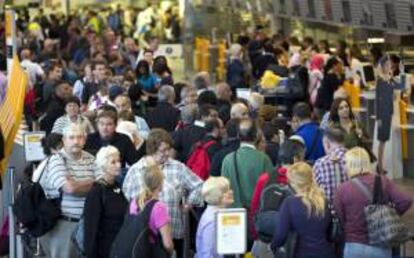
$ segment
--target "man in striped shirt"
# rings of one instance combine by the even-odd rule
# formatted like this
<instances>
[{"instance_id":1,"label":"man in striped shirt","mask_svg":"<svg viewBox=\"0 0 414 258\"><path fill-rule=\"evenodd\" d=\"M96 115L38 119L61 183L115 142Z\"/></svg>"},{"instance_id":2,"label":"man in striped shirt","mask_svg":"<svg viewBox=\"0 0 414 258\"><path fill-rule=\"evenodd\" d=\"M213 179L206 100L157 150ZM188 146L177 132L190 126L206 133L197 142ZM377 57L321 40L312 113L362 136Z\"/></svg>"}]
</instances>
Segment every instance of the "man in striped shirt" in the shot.
<instances>
[{"instance_id":1,"label":"man in striped shirt","mask_svg":"<svg viewBox=\"0 0 414 258\"><path fill-rule=\"evenodd\" d=\"M64 146L61 151L51 157L45 170L45 174L39 180L48 198L61 198L61 217L53 229L42 237L41 243L47 257L56 258L77 257L77 253L70 239L71 235L75 228L83 212L85 198L94 181L95 170L95 158L90 154L82 150L86 140L86 134L84 128L79 124L71 124L63 130L63 142Z\"/></svg>"}]
</instances>

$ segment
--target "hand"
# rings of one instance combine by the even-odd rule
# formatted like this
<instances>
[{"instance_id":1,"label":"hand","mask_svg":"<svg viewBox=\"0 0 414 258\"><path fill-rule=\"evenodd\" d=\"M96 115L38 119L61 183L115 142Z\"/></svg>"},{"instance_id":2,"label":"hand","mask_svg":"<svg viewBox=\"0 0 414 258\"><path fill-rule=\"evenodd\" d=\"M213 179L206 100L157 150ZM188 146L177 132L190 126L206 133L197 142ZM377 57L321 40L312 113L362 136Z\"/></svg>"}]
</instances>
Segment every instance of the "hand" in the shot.
<instances>
[{"instance_id":1,"label":"hand","mask_svg":"<svg viewBox=\"0 0 414 258\"><path fill-rule=\"evenodd\" d=\"M377 123L378 127L382 127L382 120L378 119L380 120L377 120Z\"/></svg>"}]
</instances>

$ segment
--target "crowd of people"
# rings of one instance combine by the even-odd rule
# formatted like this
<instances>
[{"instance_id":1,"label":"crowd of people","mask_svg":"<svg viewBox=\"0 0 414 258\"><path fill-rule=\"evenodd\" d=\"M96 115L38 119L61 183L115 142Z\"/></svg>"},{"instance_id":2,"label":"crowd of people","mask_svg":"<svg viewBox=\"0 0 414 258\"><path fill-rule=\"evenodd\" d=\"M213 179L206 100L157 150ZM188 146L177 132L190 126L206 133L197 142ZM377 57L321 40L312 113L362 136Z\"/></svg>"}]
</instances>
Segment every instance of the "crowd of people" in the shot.
<instances>
[{"instance_id":1,"label":"crowd of people","mask_svg":"<svg viewBox=\"0 0 414 258\"><path fill-rule=\"evenodd\" d=\"M25 102L25 118L32 130L38 126L48 134L43 143L47 157L34 172L32 180L40 184L48 199L57 200L61 214L53 228L39 238L46 257L79 257L79 251L71 239L81 220L84 225L83 255L87 257L124 257L120 254L129 248L124 238L125 223L135 216L148 226L149 247L163 252L151 254L155 257L170 257L174 253L180 258L191 248L197 258L221 257L216 250L215 216L218 210L228 207L245 208L248 214L248 251L260 258L285 256L303 258L338 257L391 257L392 247L370 245L364 209L371 201L353 183L357 180L372 192L378 175L382 181L382 188L388 202L392 202L400 216L411 207L412 198L398 189L383 169L381 151L376 171L376 157L371 148L371 139L352 107L348 95L342 87L344 80L351 80L364 88L353 69L364 58L355 46L340 41L334 53L325 39L316 44L310 36L301 40L277 35L269 37L261 31L239 37L238 42L229 47L226 80L212 86L209 72L200 72L187 82L175 82L174 77L174 64L169 64L167 57L156 55L160 38L151 36L147 46L139 45L132 35L127 35L112 13L107 23L98 20L96 13L90 12L89 20L75 16L67 18L58 31L52 27L58 24L44 22L41 15L36 28L45 38L29 37L24 39L19 48L21 63L28 73L30 80ZM295 78L297 94L275 105L269 104L261 89L261 83L268 72L278 76ZM402 73L397 56L382 55L373 57L373 64L378 67L378 82L393 94L393 77ZM283 199L266 204L266 188L273 185L283 192ZM379 126L380 142L385 143L390 134L387 122L392 115L392 109ZM335 218L339 219L343 229L341 240L332 239L329 233ZM274 220L258 220L265 211L264 205L273 207L277 215ZM239 88L249 88L253 91L246 99L236 96ZM350 77L345 76L344 67L352 72ZM266 227L261 223L271 223L273 228ZM36 30L29 26L20 30ZM189 224L184 218L190 213Z\"/></svg>"}]
</instances>

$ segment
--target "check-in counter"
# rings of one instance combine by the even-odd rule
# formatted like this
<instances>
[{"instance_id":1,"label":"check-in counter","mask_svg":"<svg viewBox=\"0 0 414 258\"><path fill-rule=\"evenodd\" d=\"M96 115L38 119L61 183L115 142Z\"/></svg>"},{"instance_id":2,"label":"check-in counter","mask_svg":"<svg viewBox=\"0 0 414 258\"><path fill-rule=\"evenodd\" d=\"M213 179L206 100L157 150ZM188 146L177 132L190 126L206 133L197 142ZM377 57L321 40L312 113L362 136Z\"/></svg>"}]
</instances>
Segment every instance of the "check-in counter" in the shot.
<instances>
[{"instance_id":1,"label":"check-in counter","mask_svg":"<svg viewBox=\"0 0 414 258\"><path fill-rule=\"evenodd\" d=\"M407 159L404 159L403 162L404 170L403 168L404 173L404 177L413 178L414 178L414 144L411 143L414 143L414 124L409 124L407 125L401 125L401 129L402 129L406 130L407 134L407 148L408 155Z\"/></svg>"},{"instance_id":2,"label":"check-in counter","mask_svg":"<svg viewBox=\"0 0 414 258\"><path fill-rule=\"evenodd\" d=\"M361 119L362 124L369 134L369 135L373 136L374 134L375 122L375 91L365 91L360 94L361 102L361 107L364 111L365 109L365 114L362 114Z\"/></svg>"}]
</instances>

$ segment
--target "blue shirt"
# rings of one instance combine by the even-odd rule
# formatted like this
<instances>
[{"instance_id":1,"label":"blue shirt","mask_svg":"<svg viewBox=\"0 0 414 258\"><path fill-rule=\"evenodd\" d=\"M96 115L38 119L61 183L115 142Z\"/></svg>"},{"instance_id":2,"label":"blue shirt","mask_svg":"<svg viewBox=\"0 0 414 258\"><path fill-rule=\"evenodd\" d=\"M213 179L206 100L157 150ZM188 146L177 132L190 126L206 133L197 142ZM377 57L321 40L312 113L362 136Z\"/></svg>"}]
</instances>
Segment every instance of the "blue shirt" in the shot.
<instances>
[{"instance_id":1,"label":"blue shirt","mask_svg":"<svg viewBox=\"0 0 414 258\"><path fill-rule=\"evenodd\" d=\"M216 251L216 224L215 226L216 218L216 214L218 210L218 207L208 205L201 218L197 229L196 238L196 253L195 258L220 258L223 256L218 255Z\"/></svg>"},{"instance_id":2,"label":"blue shirt","mask_svg":"<svg viewBox=\"0 0 414 258\"><path fill-rule=\"evenodd\" d=\"M155 86L158 84L157 79L153 74L152 74L149 75L140 77L138 80L138 81L141 85L143 90L151 92L154 92L155 88Z\"/></svg>"},{"instance_id":3,"label":"blue shirt","mask_svg":"<svg viewBox=\"0 0 414 258\"><path fill-rule=\"evenodd\" d=\"M331 218L330 212L327 206L326 207L324 216L320 217L313 216L309 216L306 206L302 202L301 197L293 196L288 196L283 202L280 211L280 218L277 224L272 242L272 249L274 250L284 245L290 232L294 231L297 235L294 257L300 258L303 257L310 257L306 255L312 254L312 257L322 257L326 258L334 257L334 250L332 244L328 242L327 238L328 228L330 224Z\"/></svg>"},{"instance_id":4,"label":"blue shirt","mask_svg":"<svg viewBox=\"0 0 414 258\"><path fill-rule=\"evenodd\" d=\"M323 136L323 132L319 129L319 125L314 122L310 122L302 125L296 130L295 135L301 136L304 140L305 141L306 149L305 159L309 161L313 161L313 162L322 157L325 156L325 153L322 141ZM315 144L315 146L312 146L314 143L315 137L317 137Z\"/></svg>"}]
</instances>

